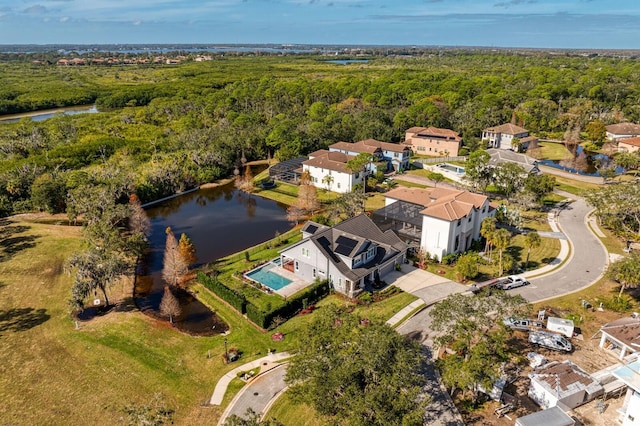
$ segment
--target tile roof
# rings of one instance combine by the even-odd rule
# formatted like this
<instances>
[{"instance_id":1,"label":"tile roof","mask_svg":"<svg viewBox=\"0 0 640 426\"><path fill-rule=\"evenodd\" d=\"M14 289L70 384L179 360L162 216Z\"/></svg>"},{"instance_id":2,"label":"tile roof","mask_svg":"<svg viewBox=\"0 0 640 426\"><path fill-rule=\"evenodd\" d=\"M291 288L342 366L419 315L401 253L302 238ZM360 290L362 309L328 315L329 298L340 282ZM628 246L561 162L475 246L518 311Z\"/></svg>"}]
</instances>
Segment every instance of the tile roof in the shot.
<instances>
[{"instance_id":1,"label":"tile roof","mask_svg":"<svg viewBox=\"0 0 640 426\"><path fill-rule=\"evenodd\" d=\"M352 174L352 171L348 169L346 163L351 159L355 157L341 152L320 150L314 153L316 156L307 160L302 162L303 165L336 171L342 173Z\"/></svg>"},{"instance_id":2,"label":"tile roof","mask_svg":"<svg viewBox=\"0 0 640 426\"><path fill-rule=\"evenodd\" d=\"M545 389L558 397L558 399L562 399L572 394L585 390L592 395L603 389L601 385L591 376L577 365L568 360L563 361L554 361L536 368L530 375L531 380L534 380L541 384Z\"/></svg>"},{"instance_id":3,"label":"tile roof","mask_svg":"<svg viewBox=\"0 0 640 426\"><path fill-rule=\"evenodd\" d=\"M431 127L413 127L407 130L406 133L412 133L419 137L431 137L442 138L459 142L462 139L457 132L449 129L438 128L430 126Z\"/></svg>"},{"instance_id":4,"label":"tile roof","mask_svg":"<svg viewBox=\"0 0 640 426\"><path fill-rule=\"evenodd\" d=\"M605 126L607 132L614 134L627 135L640 135L640 125L638 124L627 122L619 123Z\"/></svg>"},{"instance_id":5,"label":"tile roof","mask_svg":"<svg viewBox=\"0 0 640 426\"><path fill-rule=\"evenodd\" d=\"M358 145L358 143L338 142L329 146L330 149L342 150L361 153L364 152L372 154L378 151L379 147L366 145Z\"/></svg>"},{"instance_id":6,"label":"tile roof","mask_svg":"<svg viewBox=\"0 0 640 426\"><path fill-rule=\"evenodd\" d=\"M338 269L342 274L352 280L356 281L369 274L380 265L406 249L405 244L390 230L383 233L368 216L364 213L344 221L332 228L316 232L310 239L327 257ZM353 269L341 260L338 254L351 258L355 257L366 251L373 242L378 246L375 257L365 264Z\"/></svg>"},{"instance_id":7,"label":"tile roof","mask_svg":"<svg viewBox=\"0 0 640 426\"><path fill-rule=\"evenodd\" d=\"M625 144L629 145L636 146L640 147L640 137L630 137L632 138L627 138L621 139L617 142L620 144Z\"/></svg>"},{"instance_id":8,"label":"tile roof","mask_svg":"<svg viewBox=\"0 0 640 426\"><path fill-rule=\"evenodd\" d=\"M606 324L601 327L601 331L606 333L627 346L635 352L640 351L640 319L636 318L628 317L626 318L622 318Z\"/></svg>"},{"instance_id":9,"label":"tile roof","mask_svg":"<svg viewBox=\"0 0 640 426\"><path fill-rule=\"evenodd\" d=\"M488 128L483 130L485 132L491 132L496 133L509 134L514 135L524 133L528 133L528 130L518 126L510 123L506 123L501 125Z\"/></svg>"},{"instance_id":10,"label":"tile roof","mask_svg":"<svg viewBox=\"0 0 640 426\"><path fill-rule=\"evenodd\" d=\"M397 152L402 152L409 149L407 146L399 144L384 142L373 139L366 139L354 143L340 142L335 143L329 146L330 148L361 153L365 152L373 154L379 150L383 150Z\"/></svg>"},{"instance_id":11,"label":"tile roof","mask_svg":"<svg viewBox=\"0 0 640 426\"><path fill-rule=\"evenodd\" d=\"M449 221L457 220L469 215L474 208L478 209L486 202L487 198L486 196L469 192L445 188L408 188L400 187L392 190L387 193L385 197L420 205L426 208L419 212L423 215Z\"/></svg>"}]
</instances>

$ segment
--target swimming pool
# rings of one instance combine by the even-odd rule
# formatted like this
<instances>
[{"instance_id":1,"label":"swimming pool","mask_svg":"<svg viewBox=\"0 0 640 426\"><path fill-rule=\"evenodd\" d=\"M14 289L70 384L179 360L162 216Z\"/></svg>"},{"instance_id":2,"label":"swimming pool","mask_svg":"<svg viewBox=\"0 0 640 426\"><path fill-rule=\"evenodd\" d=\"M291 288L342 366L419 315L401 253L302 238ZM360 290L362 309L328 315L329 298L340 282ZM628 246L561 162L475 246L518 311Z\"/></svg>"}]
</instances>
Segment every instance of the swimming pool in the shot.
<instances>
[{"instance_id":1,"label":"swimming pool","mask_svg":"<svg viewBox=\"0 0 640 426\"><path fill-rule=\"evenodd\" d=\"M454 173L461 174L465 173L465 169L462 167L457 166L446 163L440 163L442 164L437 164L437 167L441 168Z\"/></svg>"},{"instance_id":2,"label":"swimming pool","mask_svg":"<svg viewBox=\"0 0 640 426\"><path fill-rule=\"evenodd\" d=\"M245 276L249 279L259 283L272 289L273 290L279 290L291 283L291 280L270 271L270 269L276 266L272 261L260 267L246 273Z\"/></svg>"}]
</instances>

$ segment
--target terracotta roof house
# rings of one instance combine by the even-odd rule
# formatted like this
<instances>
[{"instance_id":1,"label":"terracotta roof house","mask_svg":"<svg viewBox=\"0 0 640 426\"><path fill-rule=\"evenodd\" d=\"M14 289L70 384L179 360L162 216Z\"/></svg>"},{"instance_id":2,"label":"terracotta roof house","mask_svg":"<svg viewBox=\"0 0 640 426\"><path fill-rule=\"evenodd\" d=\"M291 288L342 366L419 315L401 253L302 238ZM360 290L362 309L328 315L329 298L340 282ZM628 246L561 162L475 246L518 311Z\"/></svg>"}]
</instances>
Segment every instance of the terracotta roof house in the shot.
<instances>
[{"instance_id":1,"label":"terracotta roof house","mask_svg":"<svg viewBox=\"0 0 640 426\"><path fill-rule=\"evenodd\" d=\"M362 183L366 175L361 171L352 172L347 166L347 162L355 156L336 151L319 150L309 155L309 159L302 162L303 170L308 172L311 178L311 182L315 187L328 189L326 190L342 193L351 192L356 184Z\"/></svg>"},{"instance_id":2,"label":"terracotta roof house","mask_svg":"<svg viewBox=\"0 0 640 426\"><path fill-rule=\"evenodd\" d=\"M618 359L623 360L627 355L640 351L640 318L627 317L616 320L606 324L600 328L601 338L599 348L619 351Z\"/></svg>"},{"instance_id":3,"label":"terracotta roof house","mask_svg":"<svg viewBox=\"0 0 640 426\"><path fill-rule=\"evenodd\" d=\"M535 369L529 376L531 380L528 396L544 409L557 406L565 410L572 409L593 400L603 394L604 388L599 382L570 360L551 362Z\"/></svg>"},{"instance_id":4,"label":"terracotta roof house","mask_svg":"<svg viewBox=\"0 0 640 426\"><path fill-rule=\"evenodd\" d=\"M620 151L632 153L640 150L640 137L632 137L628 138L618 139L618 150Z\"/></svg>"},{"instance_id":5,"label":"terracotta roof house","mask_svg":"<svg viewBox=\"0 0 640 426\"><path fill-rule=\"evenodd\" d=\"M280 260L282 267L293 273L301 280L311 282L317 279L328 279L335 290L349 297L354 297L380 280L387 274L395 269L395 265L404 263L407 247L392 231L383 232L367 215L361 214L330 228L314 222L307 222L303 228L303 240L281 251Z\"/></svg>"},{"instance_id":6,"label":"terracotta roof house","mask_svg":"<svg viewBox=\"0 0 640 426\"><path fill-rule=\"evenodd\" d=\"M392 169L399 170L409 169L410 148L404 145L384 142L373 139L366 139L355 143L339 142L333 144L329 146L329 151L336 152L340 152L355 156L360 153L368 153L373 155L376 162L384 162L387 169L382 171L386 172ZM377 171L377 165L372 164L372 172Z\"/></svg>"},{"instance_id":7,"label":"terracotta roof house","mask_svg":"<svg viewBox=\"0 0 640 426\"><path fill-rule=\"evenodd\" d=\"M372 219L384 230L394 230L403 241L412 242L426 252L440 260L445 254L465 252L470 247L473 241L479 239L481 223L485 218L495 214L495 210L490 207L488 197L470 192L445 188L408 188L400 187L385 193L385 207L374 212Z\"/></svg>"},{"instance_id":8,"label":"terracotta roof house","mask_svg":"<svg viewBox=\"0 0 640 426\"><path fill-rule=\"evenodd\" d=\"M540 170L538 167L538 161L535 159L524 154L517 153L513 151L493 148L487 150L490 156L489 165L494 166L494 167L502 163L509 162L521 165L527 174L539 174Z\"/></svg>"},{"instance_id":9,"label":"terracotta roof house","mask_svg":"<svg viewBox=\"0 0 640 426\"><path fill-rule=\"evenodd\" d=\"M405 140L405 144L410 147L413 153L426 155L437 156L443 155L448 156L458 156L458 152L462 145L462 139L457 132L452 130L433 127L412 127L406 131Z\"/></svg>"},{"instance_id":10,"label":"terracotta roof house","mask_svg":"<svg viewBox=\"0 0 640 426\"><path fill-rule=\"evenodd\" d=\"M622 139L640 136L640 124L638 124L627 122L623 122L625 123L620 123L609 125L605 127L606 131L606 136L607 140L612 141L618 141Z\"/></svg>"},{"instance_id":11,"label":"terracotta roof house","mask_svg":"<svg viewBox=\"0 0 640 426\"><path fill-rule=\"evenodd\" d=\"M529 135L529 131L523 128L510 123L500 125L488 128L483 130L482 139L488 141L488 148L497 148L507 150L525 151L530 147L537 145L538 139L535 137ZM518 138L521 146L517 147L512 146L512 143L515 138Z\"/></svg>"}]
</instances>

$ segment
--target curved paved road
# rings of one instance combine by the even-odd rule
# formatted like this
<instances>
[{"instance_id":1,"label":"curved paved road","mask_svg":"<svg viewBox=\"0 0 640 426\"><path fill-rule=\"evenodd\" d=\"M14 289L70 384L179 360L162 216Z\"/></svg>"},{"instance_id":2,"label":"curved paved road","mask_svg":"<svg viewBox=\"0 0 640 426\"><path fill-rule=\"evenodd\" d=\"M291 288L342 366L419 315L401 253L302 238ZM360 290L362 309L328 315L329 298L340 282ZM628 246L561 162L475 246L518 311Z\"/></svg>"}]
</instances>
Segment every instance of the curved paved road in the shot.
<instances>
[{"instance_id":1,"label":"curved paved road","mask_svg":"<svg viewBox=\"0 0 640 426\"><path fill-rule=\"evenodd\" d=\"M587 225L587 214L593 209L587 205L584 199L574 197L575 201L569 204L558 213L558 222L561 229L571 243L571 254L567 262L558 269L542 277L530 279L531 285L510 291L521 295L531 302L537 302L577 291L590 285L599 279L604 272L608 263L608 254L601 242L591 231Z\"/></svg>"}]
</instances>

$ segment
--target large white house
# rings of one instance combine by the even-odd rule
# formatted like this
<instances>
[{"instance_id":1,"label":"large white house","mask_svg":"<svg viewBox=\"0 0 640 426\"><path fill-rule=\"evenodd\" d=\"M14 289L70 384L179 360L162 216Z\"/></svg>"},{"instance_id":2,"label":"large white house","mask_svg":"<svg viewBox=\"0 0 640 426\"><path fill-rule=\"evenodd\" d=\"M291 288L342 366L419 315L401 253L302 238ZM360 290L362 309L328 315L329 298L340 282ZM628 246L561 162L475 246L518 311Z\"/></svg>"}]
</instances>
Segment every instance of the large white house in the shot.
<instances>
[{"instance_id":1,"label":"large white house","mask_svg":"<svg viewBox=\"0 0 640 426\"><path fill-rule=\"evenodd\" d=\"M451 253L460 253L469 249L473 241L479 239L481 224L484 219L495 214L495 210L490 207L488 197L470 192L445 188L409 188L399 187L386 193L385 207L375 212L373 218L381 228L386 230L393 229L403 240L417 242L422 250L440 259L445 255Z\"/></svg>"},{"instance_id":2,"label":"large white house","mask_svg":"<svg viewBox=\"0 0 640 426\"><path fill-rule=\"evenodd\" d=\"M482 141L488 141L488 148L511 149L518 151L520 150L525 151L532 145L537 144L538 138L529 135L529 131L516 125L509 123L508 123L488 128L483 130L482 135ZM513 142L516 137L519 141L519 146L513 146Z\"/></svg>"},{"instance_id":3,"label":"large white house","mask_svg":"<svg viewBox=\"0 0 640 426\"><path fill-rule=\"evenodd\" d=\"M332 152L325 150L319 150L309 155L309 159L302 162L303 170L309 173L313 186L320 188L324 188L330 191L341 193L351 192L355 185L363 182L364 173L359 171L354 172L347 168L347 161L355 157L339 152Z\"/></svg>"},{"instance_id":4,"label":"large white house","mask_svg":"<svg viewBox=\"0 0 640 426\"><path fill-rule=\"evenodd\" d=\"M378 282L398 264L404 263L407 246L391 231L383 232L365 213L344 221L332 228L313 222L307 222L303 228L303 240L281 251L280 258L282 267L292 272L303 281L312 282L317 279L328 279L335 290L349 297L353 297Z\"/></svg>"}]
</instances>

